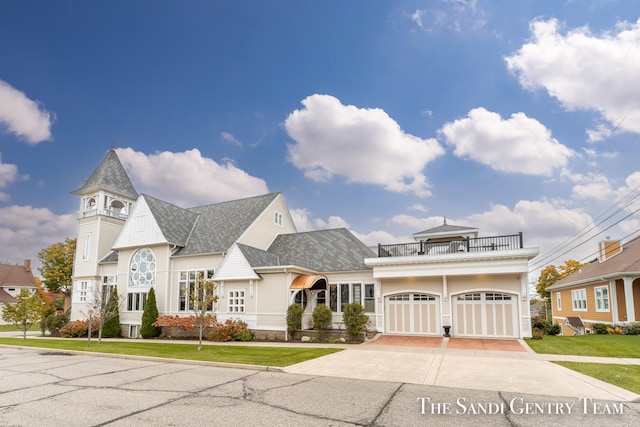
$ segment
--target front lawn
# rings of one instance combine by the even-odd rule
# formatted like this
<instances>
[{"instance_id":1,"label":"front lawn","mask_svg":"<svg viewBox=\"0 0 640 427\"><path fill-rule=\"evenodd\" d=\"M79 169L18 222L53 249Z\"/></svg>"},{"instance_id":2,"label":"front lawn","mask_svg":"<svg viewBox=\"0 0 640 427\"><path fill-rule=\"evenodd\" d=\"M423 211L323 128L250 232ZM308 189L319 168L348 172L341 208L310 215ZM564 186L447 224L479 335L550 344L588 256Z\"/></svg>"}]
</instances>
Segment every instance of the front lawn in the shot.
<instances>
[{"instance_id":1,"label":"front lawn","mask_svg":"<svg viewBox=\"0 0 640 427\"><path fill-rule=\"evenodd\" d=\"M593 356L627 358L640 358L640 336L636 335L585 335L581 336L545 336L542 340L527 339L527 344L537 353L588 356Z\"/></svg>"},{"instance_id":2,"label":"front lawn","mask_svg":"<svg viewBox=\"0 0 640 427\"><path fill-rule=\"evenodd\" d=\"M560 361L555 361L554 363L606 382L619 387L626 389L635 393L640 394L640 365L603 364Z\"/></svg>"},{"instance_id":3,"label":"front lawn","mask_svg":"<svg viewBox=\"0 0 640 427\"><path fill-rule=\"evenodd\" d=\"M12 324L7 324L5 325L0 325L0 332L7 332L22 331L22 330Z\"/></svg>"},{"instance_id":4,"label":"front lawn","mask_svg":"<svg viewBox=\"0 0 640 427\"><path fill-rule=\"evenodd\" d=\"M87 347L87 341L74 339L38 339L0 338L0 344L47 348L49 349L85 351L100 353L119 354L217 362L283 367L340 351L338 348L275 347L247 346L204 345L201 351L197 351L197 342L187 344L161 343L150 343L142 341L126 342L104 340L100 343L92 339L91 347Z\"/></svg>"}]
</instances>

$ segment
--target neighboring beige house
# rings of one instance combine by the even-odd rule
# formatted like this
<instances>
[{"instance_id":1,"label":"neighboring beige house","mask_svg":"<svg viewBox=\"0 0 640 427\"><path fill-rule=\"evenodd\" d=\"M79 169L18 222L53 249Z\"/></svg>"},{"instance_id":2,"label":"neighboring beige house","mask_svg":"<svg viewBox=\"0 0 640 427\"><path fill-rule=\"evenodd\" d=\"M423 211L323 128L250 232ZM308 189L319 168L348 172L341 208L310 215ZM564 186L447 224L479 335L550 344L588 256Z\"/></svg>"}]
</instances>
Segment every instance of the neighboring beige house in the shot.
<instances>
[{"instance_id":1,"label":"neighboring beige house","mask_svg":"<svg viewBox=\"0 0 640 427\"><path fill-rule=\"evenodd\" d=\"M23 265L16 265L0 264L0 324L6 324L2 318L2 314L4 303L15 303L17 297L24 288L32 293L37 292L37 285L31 269L31 261L26 259Z\"/></svg>"},{"instance_id":2,"label":"neighboring beige house","mask_svg":"<svg viewBox=\"0 0 640 427\"><path fill-rule=\"evenodd\" d=\"M640 320L640 237L623 244L619 241L607 240L599 243L598 258L549 287L553 314L553 321L563 326L562 335L574 335L591 332L592 323L604 323L619 325Z\"/></svg>"},{"instance_id":3,"label":"neighboring beige house","mask_svg":"<svg viewBox=\"0 0 640 427\"><path fill-rule=\"evenodd\" d=\"M342 327L342 309L349 302L360 302L370 318L368 329L387 333L442 335L444 326L452 326L451 333L459 336L517 338L531 336L527 284L528 261L538 253L537 249L523 249L522 235L477 238L478 229L447 225L415 234L417 242L404 245L380 245L376 254L346 229L297 232L283 195L274 193L192 208L182 208L136 192L115 151L111 149L83 186L74 192L81 200L72 294L72 319L86 318L95 292L104 287L116 286L126 301L120 315L123 335L137 338L148 291L154 287L160 314L191 315L188 296L200 277L217 282L218 301L213 308L219 320L242 318L255 331L273 336L285 336L287 307L294 302L304 305L303 328L311 327L312 308L324 302L334 313L334 327Z\"/></svg>"}]
</instances>

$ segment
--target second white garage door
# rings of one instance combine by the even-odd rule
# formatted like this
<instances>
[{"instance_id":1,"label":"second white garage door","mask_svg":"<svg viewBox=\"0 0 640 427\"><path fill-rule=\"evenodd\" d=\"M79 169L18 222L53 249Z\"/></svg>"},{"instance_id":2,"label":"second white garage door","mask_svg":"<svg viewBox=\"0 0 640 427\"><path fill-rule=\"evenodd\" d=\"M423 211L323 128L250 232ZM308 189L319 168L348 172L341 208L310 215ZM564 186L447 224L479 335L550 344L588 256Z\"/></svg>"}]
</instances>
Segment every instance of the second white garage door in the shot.
<instances>
[{"instance_id":1,"label":"second white garage door","mask_svg":"<svg viewBox=\"0 0 640 427\"><path fill-rule=\"evenodd\" d=\"M518 338L517 305L517 299L515 295L491 292L477 292L458 295L453 298L453 336L460 336L496 338Z\"/></svg>"},{"instance_id":2,"label":"second white garage door","mask_svg":"<svg viewBox=\"0 0 640 427\"><path fill-rule=\"evenodd\" d=\"M403 293L386 297L385 315L386 319L386 332L400 334L420 334L437 335L441 334L440 324L439 299L437 296L420 293Z\"/></svg>"}]
</instances>

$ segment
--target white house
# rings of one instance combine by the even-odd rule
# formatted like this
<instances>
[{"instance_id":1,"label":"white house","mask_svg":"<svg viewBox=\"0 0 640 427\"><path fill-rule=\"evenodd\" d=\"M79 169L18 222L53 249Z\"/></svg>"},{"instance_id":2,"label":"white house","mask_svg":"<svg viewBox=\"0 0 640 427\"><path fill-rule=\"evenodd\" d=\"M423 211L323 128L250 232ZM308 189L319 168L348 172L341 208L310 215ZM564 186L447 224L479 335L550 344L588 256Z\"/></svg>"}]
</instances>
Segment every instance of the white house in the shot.
<instances>
[{"instance_id":1,"label":"white house","mask_svg":"<svg viewBox=\"0 0 640 427\"><path fill-rule=\"evenodd\" d=\"M93 293L102 287L116 286L126 302L120 316L123 335L137 338L147 293L153 286L160 314L190 315L189 294L199 277L214 280L217 285L218 301L213 309L219 319L238 318L246 321L252 330L284 336L286 311L291 303L301 303L305 308L302 327L310 327L313 308L318 304L327 304L334 313L334 327L341 327L342 309L349 302L361 302L370 318L368 329L388 333L442 335L444 326L452 326L452 334L461 336L530 337L527 284L527 262L537 254L537 249L523 249L521 235L478 239L477 230L447 225L416 234L417 243L403 245L380 245L377 255L345 228L297 233L283 194L273 193L199 207L183 208L136 192L115 151L111 149L84 185L72 193L80 197L77 250L74 263L72 320L86 318Z\"/></svg>"}]
</instances>

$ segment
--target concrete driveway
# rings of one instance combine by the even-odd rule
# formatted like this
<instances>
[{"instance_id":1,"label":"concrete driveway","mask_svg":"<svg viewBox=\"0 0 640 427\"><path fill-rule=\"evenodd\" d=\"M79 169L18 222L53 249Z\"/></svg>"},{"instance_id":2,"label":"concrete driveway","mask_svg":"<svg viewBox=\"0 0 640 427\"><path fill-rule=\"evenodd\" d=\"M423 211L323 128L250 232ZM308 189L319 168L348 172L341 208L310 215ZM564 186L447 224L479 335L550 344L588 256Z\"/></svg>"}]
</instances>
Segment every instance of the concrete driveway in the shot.
<instances>
[{"instance_id":1,"label":"concrete driveway","mask_svg":"<svg viewBox=\"0 0 640 427\"><path fill-rule=\"evenodd\" d=\"M550 362L550 360L566 360L601 363L640 364L640 359L595 358L574 356L540 355L534 353L522 340L489 340L432 338L430 345L424 340L410 338L402 344L389 345L395 340L383 338L380 342L373 341L362 345L350 347L344 351L284 368L285 372L301 374L398 382L469 389L538 394L568 397L587 397L597 399L620 401L633 401L640 399L639 395ZM486 349L475 349L471 347L483 347Z\"/></svg>"}]
</instances>

